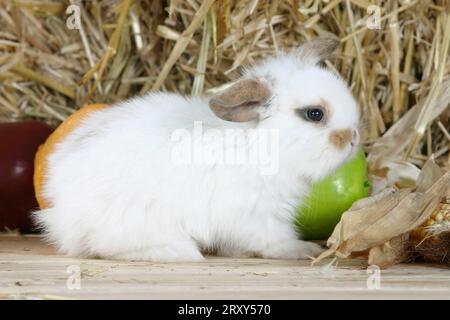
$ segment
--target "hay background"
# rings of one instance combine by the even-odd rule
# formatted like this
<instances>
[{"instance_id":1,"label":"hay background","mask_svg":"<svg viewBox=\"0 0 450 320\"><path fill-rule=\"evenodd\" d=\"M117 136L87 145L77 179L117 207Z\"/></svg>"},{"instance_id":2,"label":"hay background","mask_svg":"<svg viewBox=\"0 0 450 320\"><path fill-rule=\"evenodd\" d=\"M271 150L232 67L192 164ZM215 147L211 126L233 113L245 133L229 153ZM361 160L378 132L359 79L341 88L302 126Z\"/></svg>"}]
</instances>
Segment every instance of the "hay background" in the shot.
<instances>
[{"instance_id":1,"label":"hay background","mask_svg":"<svg viewBox=\"0 0 450 320\"><path fill-rule=\"evenodd\" d=\"M356 0L302 1L290 0L266 1L262 0L222 1L205 0L139 1L124 0L88 1L53 1L3 0L0 4L0 121L16 121L26 119L39 119L55 125L85 104L95 102L112 103L152 89L159 89L187 94L210 94L239 76L240 68L285 49L294 47L309 39L328 32L335 34L343 41L334 59L327 63L346 79L361 107L363 144L370 155L372 172L383 168L379 160L388 155L420 167L433 153L441 167L450 167L449 144L450 63L448 56L450 21L447 1L376 1ZM72 2L81 6L82 29L68 29L66 9ZM366 11L372 3L381 8L381 30L366 29L366 21L371 15ZM404 116L417 104L411 117Z\"/></svg>"}]
</instances>

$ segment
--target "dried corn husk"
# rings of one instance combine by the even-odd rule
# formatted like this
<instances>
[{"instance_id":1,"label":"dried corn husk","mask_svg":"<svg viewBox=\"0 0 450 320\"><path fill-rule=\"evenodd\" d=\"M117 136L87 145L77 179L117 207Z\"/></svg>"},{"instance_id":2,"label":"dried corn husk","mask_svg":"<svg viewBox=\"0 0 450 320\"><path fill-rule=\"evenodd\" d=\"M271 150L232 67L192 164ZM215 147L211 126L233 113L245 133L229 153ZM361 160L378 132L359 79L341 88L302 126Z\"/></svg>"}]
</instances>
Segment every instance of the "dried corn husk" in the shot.
<instances>
[{"instance_id":1,"label":"dried corn husk","mask_svg":"<svg viewBox=\"0 0 450 320\"><path fill-rule=\"evenodd\" d=\"M447 204L441 202L446 198L450 188L450 171L444 173L431 159L426 163L417 180L417 185L415 189L407 189L388 188L374 196L363 199L357 202L344 214L327 243L329 249L313 262L317 262L333 254L340 258L346 258L358 256L364 256L368 259L368 263L384 267L407 260L416 251L422 254L430 248L420 249L424 246L434 245L441 252L441 260L446 261L445 255L448 250L448 219ZM439 255L436 251L435 256Z\"/></svg>"}]
</instances>

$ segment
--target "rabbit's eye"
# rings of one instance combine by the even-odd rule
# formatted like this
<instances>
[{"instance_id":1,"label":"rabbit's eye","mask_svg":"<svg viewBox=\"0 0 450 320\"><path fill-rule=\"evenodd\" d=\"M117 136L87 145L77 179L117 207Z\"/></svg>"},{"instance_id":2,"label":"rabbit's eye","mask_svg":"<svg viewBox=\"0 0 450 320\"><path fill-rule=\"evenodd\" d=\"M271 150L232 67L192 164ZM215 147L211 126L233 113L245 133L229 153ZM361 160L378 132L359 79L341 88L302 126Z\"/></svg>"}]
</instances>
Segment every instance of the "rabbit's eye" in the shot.
<instances>
[{"instance_id":1,"label":"rabbit's eye","mask_svg":"<svg viewBox=\"0 0 450 320\"><path fill-rule=\"evenodd\" d=\"M307 108L297 109L297 113L303 118L308 121L315 122L320 122L322 121L324 117L324 113L322 109L317 107L309 107Z\"/></svg>"},{"instance_id":2,"label":"rabbit's eye","mask_svg":"<svg viewBox=\"0 0 450 320\"><path fill-rule=\"evenodd\" d=\"M321 109L317 109L317 108L315 109L308 109L306 113L308 119L312 121L318 122L322 120L323 116L323 112Z\"/></svg>"}]
</instances>

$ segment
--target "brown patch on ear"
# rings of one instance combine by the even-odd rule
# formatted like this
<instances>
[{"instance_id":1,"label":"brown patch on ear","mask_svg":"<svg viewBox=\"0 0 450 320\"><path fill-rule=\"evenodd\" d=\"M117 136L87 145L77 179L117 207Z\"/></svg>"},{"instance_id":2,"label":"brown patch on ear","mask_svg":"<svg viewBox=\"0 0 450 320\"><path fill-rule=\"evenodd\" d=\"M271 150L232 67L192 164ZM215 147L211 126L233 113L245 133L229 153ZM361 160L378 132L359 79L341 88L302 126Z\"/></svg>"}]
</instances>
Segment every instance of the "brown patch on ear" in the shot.
<instances>
[{"instance_id":1,"label":"brown patch on ear","mask_svg":"<svg viewBox=\"0 0 450 320\"><path fill-rule=\"evenodd\" d=\"M318 37L305 43L297 49L298 55L300 59L313 64L317 63L330 57L334 52L340 44L340 40L336 36L332 35Z\"/></svg>"},{"instance_id":2,"label":"brown patch on ear","mask_svg":"<svg viewBox=\"0 0 450 320\"><path fill-rule=\"evenodd\" d=\"M338 150L342 149L349 143L353 140L353 130L351 129L345 129L343 130L337 130L333 131L330 135L330 141Z\"/></svg>"},{"instance_id":3,"label":"brown patch on ear","mask_svg":"<svg viewBox=\"0 0 450 320\"><path fill-rule=\"evenodd\" d=\"M211 98L209 105L212 111L220 118L227 121L244 122L253 120L257 118L257 108L261 106L269 100L272 94L269 86L266 80L261 78L262 79L244 79L235 84L218 96Z\"/></svg>"}]
</instances>

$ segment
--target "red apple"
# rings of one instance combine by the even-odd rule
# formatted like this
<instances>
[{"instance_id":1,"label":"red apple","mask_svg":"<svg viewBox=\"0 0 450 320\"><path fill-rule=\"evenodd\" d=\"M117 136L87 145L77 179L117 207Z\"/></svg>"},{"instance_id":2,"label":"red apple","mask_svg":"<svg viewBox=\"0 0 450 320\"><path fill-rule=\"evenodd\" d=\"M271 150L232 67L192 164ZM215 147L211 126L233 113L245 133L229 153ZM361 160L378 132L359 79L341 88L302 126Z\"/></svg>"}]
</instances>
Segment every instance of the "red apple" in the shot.
<instances>
[{"instance_id":1,"label":"red apple","mask_svg":"<svg viewBox=\"0 0 450 320\"><path fill-rule=\"evenodd\" d=\"M0 231L4 231L5 227L12 229L18 229L22 232L28 232L32 230L32 225L30 217L30 212L38 208L33 185L33 180L34 158L39 145L43 143L54 129L42 122L36 121L21 121L23 122L0 123Z\"/></svg>"}]
</instances>

